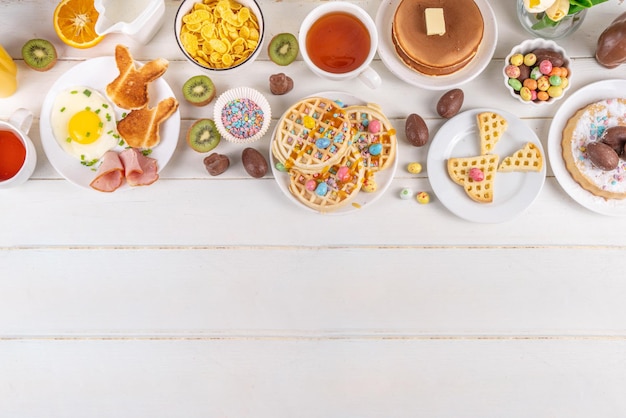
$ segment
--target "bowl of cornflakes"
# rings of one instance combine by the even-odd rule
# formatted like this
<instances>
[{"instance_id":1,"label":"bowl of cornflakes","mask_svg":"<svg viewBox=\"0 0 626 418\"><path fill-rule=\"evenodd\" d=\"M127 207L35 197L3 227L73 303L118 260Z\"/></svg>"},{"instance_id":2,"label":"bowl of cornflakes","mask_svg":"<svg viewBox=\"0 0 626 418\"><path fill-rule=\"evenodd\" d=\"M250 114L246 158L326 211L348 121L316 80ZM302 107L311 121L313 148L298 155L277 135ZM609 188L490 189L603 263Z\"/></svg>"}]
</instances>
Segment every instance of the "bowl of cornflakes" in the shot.
<instances>
[{"instance_id":1,"label":"bowl of cornflakes","mask_svg":"<svg viewBox=\"0 0 626 418\"><path fill-rule=\"evenodd\" d=\"M179 7L175 19L175 33L177 42L182 52L189 61L204 70L217 73L238 70L250 65L260 53L264 37L264 18L259 4L254 0L183 0Z\"/></svg>"}]
</instances>

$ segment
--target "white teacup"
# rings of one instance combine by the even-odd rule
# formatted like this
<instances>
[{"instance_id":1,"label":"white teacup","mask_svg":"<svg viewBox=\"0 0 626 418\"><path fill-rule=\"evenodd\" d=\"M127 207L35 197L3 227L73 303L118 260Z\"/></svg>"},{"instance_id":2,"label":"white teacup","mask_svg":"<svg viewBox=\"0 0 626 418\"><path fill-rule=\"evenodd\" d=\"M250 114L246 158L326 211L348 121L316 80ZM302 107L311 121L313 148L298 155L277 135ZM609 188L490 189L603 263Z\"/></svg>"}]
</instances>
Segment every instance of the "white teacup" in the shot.
<instances>
[{"instance_id":1,"label":"white teacup","mask_svg":"<svg viewBox=\"0 0 626 418\"><path fill-rule=\"evenodd\" d=\"M309 68L316 74L329 80L340 81L356 78L358 78L371 88L377 88L381 83L381 79L378 73L370 67L370 65L376 53L378 44L378 33L374 22L367 12L358 6L345 1L330 1L314 8L305 18L300 26L299 37L299 41L300 49L303 59ZM369 50L365 59L357 68L346 72L332 72L321 68L314 63L307 48L307 36L312 26L321 18L336 13L347 13L357 18L366 28L370 38Z\"/></svg>"},{"instance_id":2,"label":"white teacup","mask_svg":"<svg viewBox=\"0 0 626 418\"><path fill-rule=\"evenodd\" d=\"M8 179L0 180L0 189L4 189L14 187L20 185L30 178L35 168L37 160L36 151L32 142L28 135L33 119L33 115L31 111L27 109L17 109L11 116L8 121L0 121L0 131L4 131L12 133L20 140L25 149L25 158L21 167L17 173Z\"/></svg>"}]
</instances>

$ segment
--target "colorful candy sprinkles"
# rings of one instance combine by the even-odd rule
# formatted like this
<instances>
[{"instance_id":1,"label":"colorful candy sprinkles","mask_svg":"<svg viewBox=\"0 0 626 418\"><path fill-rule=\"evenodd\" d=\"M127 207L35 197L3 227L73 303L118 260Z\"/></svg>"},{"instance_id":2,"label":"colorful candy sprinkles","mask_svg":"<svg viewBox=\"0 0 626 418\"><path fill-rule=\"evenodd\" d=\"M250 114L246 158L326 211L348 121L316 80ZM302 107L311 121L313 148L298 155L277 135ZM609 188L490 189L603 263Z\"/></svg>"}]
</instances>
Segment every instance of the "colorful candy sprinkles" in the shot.
<instances>
[{"instance_id":1,"label":"colorful candy sprinkles","mask_svg":"<svg viewBox=\"0 0 626 418\"><path fill-rule=\"evenodd\" d=\"M233 136L239 139L244 139L252 137L261 131L264 121L264 113L260 106L252 100L247 98L237 98L226 103L221 112L221 120L226 130Z\"/></svg>"}]
</instances>

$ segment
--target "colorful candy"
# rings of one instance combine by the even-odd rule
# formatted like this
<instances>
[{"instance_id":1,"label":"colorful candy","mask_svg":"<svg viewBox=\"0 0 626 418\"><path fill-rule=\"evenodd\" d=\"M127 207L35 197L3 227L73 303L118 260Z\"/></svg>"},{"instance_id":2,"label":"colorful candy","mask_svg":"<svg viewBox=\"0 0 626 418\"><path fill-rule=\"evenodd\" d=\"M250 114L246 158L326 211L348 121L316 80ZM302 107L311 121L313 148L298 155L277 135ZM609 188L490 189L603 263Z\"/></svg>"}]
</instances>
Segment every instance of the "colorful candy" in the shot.
<instances>
[{"instance_id":1,"label":"colorful candy","mask_svg":"<svg viewBox=\"0 0 626 418\"><path fill-rule=\"evenodd\" d=\"M539 62L537 55L532 52L524 55L519 53L512 55L504 70L508 84L520 97L524 102L539 102L562 96L564 90L569 84L568 76L570 71L565 67L560 66L562 61L553 62L551 58L542 58ZM519 71L517 71L512 67L518 67Z\"/></svg>"},{"instance_id":2,"label":"colorful candy","mask_svg":"<svg viewBox=\"0 0 626 418\"><path fill-rule=\"evenodd\" d=\"M410 162L407 167L407 171L412 174L419 174L422 170L422 166L420 163L416 162Z\"/></svg>"},{"instance_id":3,"label":"colorful candy","mask_svg":"<svg viewBox=\"0 0 626 418\"><path fill-rule=\"evenodd\" d=\"M403 188L400 193L400 197L402 200L406 200L410 199L413 193L413 191L409 188Z\"/></svg>"},{"instance_id":4,"label":"colorful candy","mask_svg":"<svg viewBox=\"0 0 626 418\"><path fill-rule=\"evenodd\" d=\"M381 122L378 120L373 120L369 122L368 127L368 131L371 133L377 133L381 131L381 126L382 128Z\"/></svg>"},{"instance_id":5,"label":"colorful candy","mask_svg":"<svg viewBox=\"0 0 626 418\"><path fill-rule=\"evenodd\" d=\"M421 204L428 204L430 201L430 195L426 192L424 191L417 193L416 198L417 202Z\"/></svg>"},{"instance_id":6,"label":"colorful candy","mask_svg":"<svg viewBox=\"0 0 626 418\"><path fill-rule=\"evenodd\" d=\"M471 179L476 182L479 182L484 180L484 173L481 169L474 167L473 167L469 170L468 174Z\"/></svg>"},{"instance_id":7,"label":"colorful candy","mask_svg":"<svg viewBox=\"0 0 626 418\"><path fill-rule=\"evenodd\" d=\"M227 131L236 138L241 139L250 138L260 131L263 125L264 117L263 111L259 105L250 99L243 98L229 101L224 107L221 112L221 119L224 126Z\"/></svg>"}]
</instances>

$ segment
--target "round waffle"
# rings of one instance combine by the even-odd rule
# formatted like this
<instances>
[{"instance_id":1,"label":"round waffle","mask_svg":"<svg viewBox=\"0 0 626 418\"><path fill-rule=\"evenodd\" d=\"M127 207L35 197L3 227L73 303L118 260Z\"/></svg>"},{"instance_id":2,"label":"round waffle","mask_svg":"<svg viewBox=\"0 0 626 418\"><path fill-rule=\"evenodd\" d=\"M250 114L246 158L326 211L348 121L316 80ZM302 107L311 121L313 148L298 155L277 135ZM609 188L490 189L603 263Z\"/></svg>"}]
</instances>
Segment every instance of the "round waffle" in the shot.
<instances>
[{"instance_id":1,"label":"round waffle","mask_svg":"<svg viewBox=\"0 0 626 418\"><path fill-rule=\"evenodd\" d=\"M301 172L296 169L290 170L290 182L289 189L294 196L305 205L320 212L328 212L345 205L356 197L360 190L364 179L365 170L360 152L354 147L350 147L348 151L337 164L326 166L322 171L314 173L306 172Z\"/></svg>"},{"instance_id":2,"label":"round waffle","mask_svg":"<svg viewBox=\"0 0 626 418\"><path fill-rule=\"evenodd\" d=\"M320 171L326 166L337 163L347 152L351 144L351 128L344 109L330 99L319 97L310 97L298 102L285 112L278 123L274 140L272 144L272 154L289 170L293 168L303 172L311 173Z\"/></svg>"},{"instance_id":3,"label":"round waffle","mask_svg":"<svg viewBox=\"0 0 626 418\"><path fill-rule=\"evenodd\" d=\"M353 130L352 145L359 150L363 159L363 164L367 172L372 173L382 170L390 166L393 162L395 158L397 140L396 135L396 131L377 105L373 104L369 104L366 106L359 106L355 105L345 108L346 113ZM373 128L373 121L380 121L380 129Z\"/></svg>"}]
</instances>

